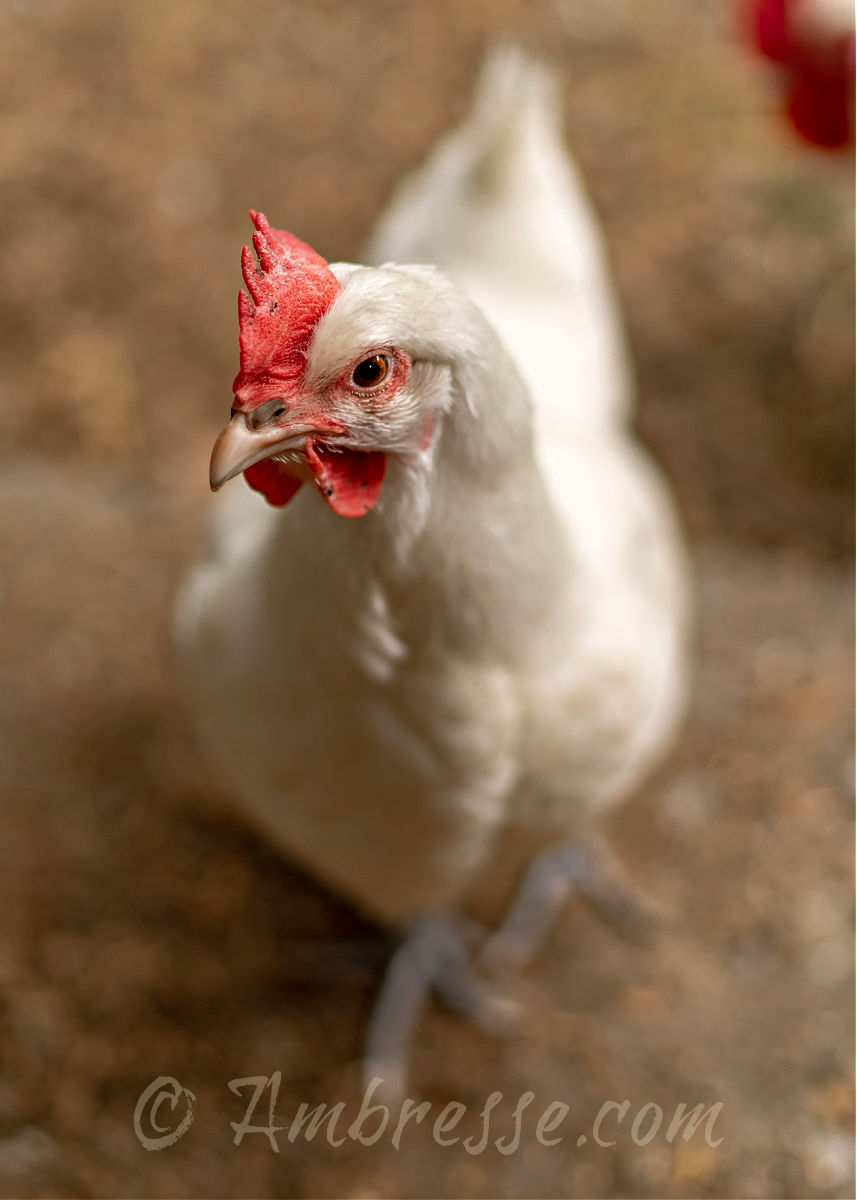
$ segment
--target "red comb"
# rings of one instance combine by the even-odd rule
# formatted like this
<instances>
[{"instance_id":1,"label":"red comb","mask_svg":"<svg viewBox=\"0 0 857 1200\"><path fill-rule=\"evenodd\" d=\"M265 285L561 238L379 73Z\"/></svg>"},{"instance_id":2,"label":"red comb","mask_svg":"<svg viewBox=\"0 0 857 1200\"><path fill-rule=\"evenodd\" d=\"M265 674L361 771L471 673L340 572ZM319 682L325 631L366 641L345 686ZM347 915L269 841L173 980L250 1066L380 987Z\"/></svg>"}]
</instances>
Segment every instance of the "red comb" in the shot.
<instances>
[{"instance_id":1,"label":"red comb","mask_svg":"<svg viewBox=\"0 0 857 1200\"><path fill-rule=\"evenodd\" d=\"M238 295L240 368L232 387L239 407L249 411L294 386L305 368L307 349L315 327L341 289L325 259L289 232L272 229L264 215L250 209L250 216L255 228L252 240L259 264L257 268L249 247L243 246L241 259L242 271L249 295L241 290Z\"/></svg>"}]
</instances>

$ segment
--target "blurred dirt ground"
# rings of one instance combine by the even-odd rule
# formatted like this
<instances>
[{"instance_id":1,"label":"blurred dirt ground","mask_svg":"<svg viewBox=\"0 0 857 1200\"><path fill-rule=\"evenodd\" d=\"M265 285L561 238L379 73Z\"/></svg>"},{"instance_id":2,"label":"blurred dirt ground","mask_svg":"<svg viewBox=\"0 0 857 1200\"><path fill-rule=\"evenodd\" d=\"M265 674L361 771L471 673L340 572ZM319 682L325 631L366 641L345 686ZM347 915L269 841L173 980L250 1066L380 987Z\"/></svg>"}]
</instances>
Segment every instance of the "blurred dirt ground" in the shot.
<instances>
[{"instance_id":1,"label":"blurred dirt ground","mask_svg":"<svg viewBox=\"0 0 857 1200\"><path fill-rule=\"evenodd\" d=\"M2 0L2 280L0 536L0 755L4 778L0 859L2 1042L0 1046L0 1194L32 1196L852 1196L852 594L850 561L853 373L852 164L799 146L776 117L776 81L737 43L733 4L676 0L462 0L458 3L109 3ZM518 1152L471 1155L409 1128L399 1148L281 1140L279 1154L257 1133L234 1147L230 1125L244 1109L229 1080L282 1072L277 1112L286 1125L302 1101L358 1104L354 1062L389 941L298 874L214 802L222 799L190 739L167 635L171 598L205 515L207 449L229 406L236 356L234 297L248 205L297 231L330 258L353 257L393 182L461 112L486 39L513 36L550 55L564 79L569 135L602 215L639 369L641 431L668 467L684 507L699 569L701 665L694 712L677 753L610 829L628 868L678 915L653 949L629 946L576 906L523 986L532 1014L519 1038L495 1045L438 1009L422 1025L411 1090L439 1109L452 1098L469 1106L459 1132L480 1136L479 1112L492 1090L505 1093L491 1130L502 1133L522 1092L570 1106L559 1146L541 1147L528 1114ZM604 1101L630 1100L628 1123L642 1107L722 1103L713 1148L702 1137L636 1146L626 1125L612 1127L613 1147L593 1144L592 1121ZM196 1118L184 1139L160 1153L142 1149L131 1125L136 1097L156 1075L173 1075L197 1095Z\"/></svg>"}]
</instances>

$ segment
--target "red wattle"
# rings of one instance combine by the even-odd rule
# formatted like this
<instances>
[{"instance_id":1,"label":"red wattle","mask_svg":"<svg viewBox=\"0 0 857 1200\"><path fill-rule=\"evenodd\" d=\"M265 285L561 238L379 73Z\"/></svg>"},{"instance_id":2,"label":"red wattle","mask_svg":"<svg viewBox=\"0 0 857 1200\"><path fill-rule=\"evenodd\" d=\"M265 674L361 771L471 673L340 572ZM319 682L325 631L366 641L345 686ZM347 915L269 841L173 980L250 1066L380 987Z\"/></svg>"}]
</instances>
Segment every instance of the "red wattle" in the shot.
<instances>
[{"instance_id":1,"label":"red wattle","mask_svg":"<svg viewBox=\"0 0 857 1200\"><path fill-rule=\"evenodd\" d=\"M334 450L319 442L308 441L305 450L308 464L321 495L332 511L340 516L354 518L363 516L373 508L379 498L386 467L386 455L382 452L366 452L351 450Z\"/></svg>"},{"instance_id":2,"label":"red wattle","mask_svg":"<svg viewBox=\"0 0 857 1200\"><path fill-rule=\"evenodd\" d=\"M852 104L849 81L845 78L826 78L809 71L796 74L788 106L788 114L798 132L805 138L819 146L831 149L846 147L852 139L851 111Z\"/></svg>"},{"instance_id":3,"label":"red wattle","mask_svg":"<svg viewBox=\"0 0 857 1200\"><path fill-rule=\"evenodd\" d=\"M264 459L247 468L243 473L246 481L250 487L261 493L272 506L283 507L289 502L302 485L302 479L290 473L285 465L272 459Z\"/></svg>"}]
</instances>

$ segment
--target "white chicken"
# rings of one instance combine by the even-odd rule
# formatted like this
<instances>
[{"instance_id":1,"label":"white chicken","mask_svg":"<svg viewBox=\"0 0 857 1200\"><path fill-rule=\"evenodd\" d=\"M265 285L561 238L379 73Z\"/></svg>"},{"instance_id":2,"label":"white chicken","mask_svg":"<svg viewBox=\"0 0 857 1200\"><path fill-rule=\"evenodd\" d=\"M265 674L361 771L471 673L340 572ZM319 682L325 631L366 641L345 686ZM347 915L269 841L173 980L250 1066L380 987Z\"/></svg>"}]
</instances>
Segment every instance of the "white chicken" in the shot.
<instances>
[{"instance_id":1,"label":"white chicken","mask_svg":"<svg viewBox=\"0 0 857 1200\"><path fill-rule=\"evenodd\" d=\"M190 575L179 601L177 627L199 734L234 800L294 859L373 918L403 932L370 1029L367 1073L401 1086L409 1036L430 987L487 1027L499 1027L508 1010L479 967L533 954L560 900L574 883L609 907L627 898L610 870L586 849L588 832L643 777L671 740L684 705L688 663L688 585L671 496L629 428L630 382L622 333L595 222L561 140L557 100L543 70L511 50L488 59L469 118L403 186L375 232L369 259L388 265L329 264L255 213L257 266L246 247L242 266L250 295L240 298L241 358L233 415L212 452L212 488L243 471L253 490L235 484L217 499L207 557ZM497 906L523 878L520 895L501 922ZM496 931L485 941L472 919L488 913Z\"/></svg>"}]
</instances>

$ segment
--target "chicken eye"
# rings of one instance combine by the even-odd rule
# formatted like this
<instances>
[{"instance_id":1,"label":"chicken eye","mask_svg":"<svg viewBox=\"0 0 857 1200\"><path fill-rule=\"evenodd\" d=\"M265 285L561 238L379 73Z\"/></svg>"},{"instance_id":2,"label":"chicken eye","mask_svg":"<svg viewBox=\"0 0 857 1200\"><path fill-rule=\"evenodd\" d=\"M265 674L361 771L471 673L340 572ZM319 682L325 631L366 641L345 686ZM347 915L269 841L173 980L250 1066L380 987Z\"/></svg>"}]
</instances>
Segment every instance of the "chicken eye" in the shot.
<instances>
[{"instance_id":1,"label":"chicken eye","mask_svg":"<svg viewBox=\"0 0 857 1200\"><path fill-rule=\"evenodd\" d=\"M385 355L374 355L360 362L355 368L352 375L352 382L359 387L368 389L379 385L386 377L390 368L390 359Z\"/></svg>"}]
</instances>

